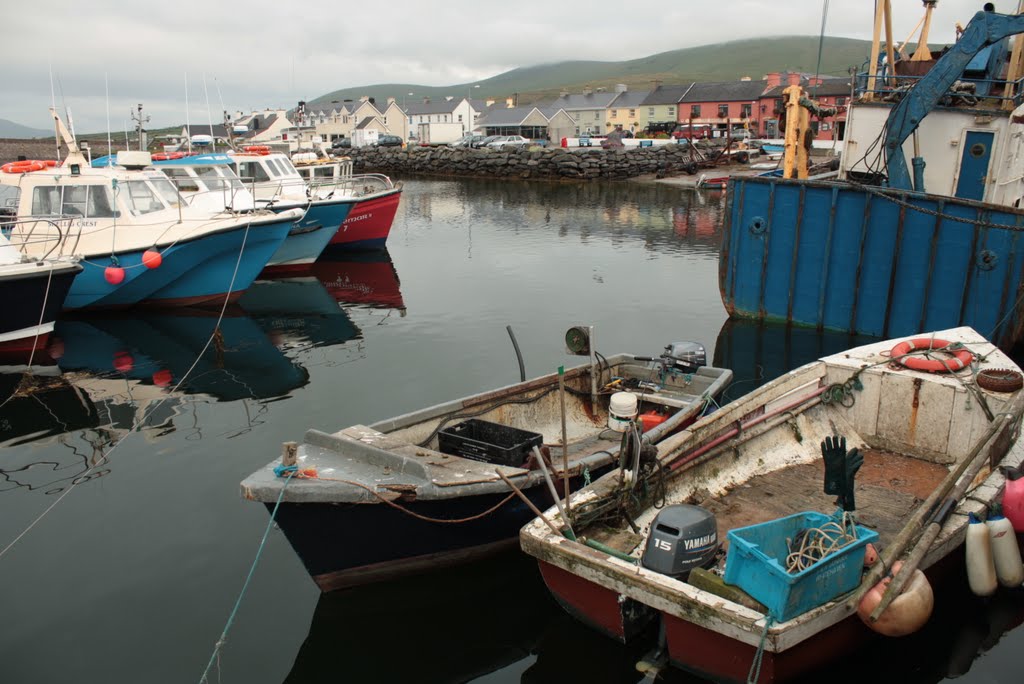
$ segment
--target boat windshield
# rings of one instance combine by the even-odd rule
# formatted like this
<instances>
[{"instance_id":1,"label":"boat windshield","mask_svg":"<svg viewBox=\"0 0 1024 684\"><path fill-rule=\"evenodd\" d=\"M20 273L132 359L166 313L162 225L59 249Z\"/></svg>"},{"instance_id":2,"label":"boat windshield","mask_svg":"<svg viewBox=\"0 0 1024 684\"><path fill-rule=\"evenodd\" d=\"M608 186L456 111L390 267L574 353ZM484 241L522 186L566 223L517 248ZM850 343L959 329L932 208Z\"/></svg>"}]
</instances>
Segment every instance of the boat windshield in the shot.
<instances>
[{"instance_id":1,"label":"boat windshield","mask_svg":"<svg viewBox=\"0 0 1024 684\"><path fill-rule=\"evenodd\" d=\"M238 190L242 189L242 184L236 175L228 169L214 166L196 167L195 171L197 175L205 184L211 190L224 190L229 189Z\"/></svg>"},{"instance_id":2,"label":"boat windshield","mask_svg":"<svg viewBox=\"0 0 1024 684\"><path fill-rule=\"evenodd\" d=\"M112 191L108 185L86 185L57 185L37 186L33 188L31 214L35 216L67 216L89 218L109 218L114 216Z\"/></svg>"},{"instance_id":3,"label":"boat windshield","mask_svg":"<svg viewBox=\"0 0 1024 684\"><path fill-rule=\"evenodd\" d=\"M125 181L120 184L120 195L126 202L133 215L147 214L163 210L165 207L153 189L146 181L141 180Z\"/></svg>"},{"instance_id":4,"label":"boat windshield","mask_svg":"<svg viewBox=\"0 0 1024 684\"><path fill-rule=\"evenodd\" d=\"M181 192L192 193L198 192L200 188L194 177L189 173L188 169L181 167L171 167L161 169L175 183Z\"/></svg>"},{"instance_id":5,"label":"boat windshield","mask_svg":"<svg viewBox=\"0 0 1024 684\"><path fill-rule=\"evenodd\" d=\"M151 176L149 179L159 195L161 196L166 204L171 207L179 207L183 202L174 184L168 179L162 176Z\"/></svg>"},{"instance_id":6,"label":"boat windshield","mask_svg":"<svg viewBox=\"0 0 1024 684\"><path fill-rule=\"evenodd\" d=\"M256 161L242 161L238 163L238 175L245 179L250 179L258 183L270 181L270 177L263 165Z\"/></svg>"}]
</instances>

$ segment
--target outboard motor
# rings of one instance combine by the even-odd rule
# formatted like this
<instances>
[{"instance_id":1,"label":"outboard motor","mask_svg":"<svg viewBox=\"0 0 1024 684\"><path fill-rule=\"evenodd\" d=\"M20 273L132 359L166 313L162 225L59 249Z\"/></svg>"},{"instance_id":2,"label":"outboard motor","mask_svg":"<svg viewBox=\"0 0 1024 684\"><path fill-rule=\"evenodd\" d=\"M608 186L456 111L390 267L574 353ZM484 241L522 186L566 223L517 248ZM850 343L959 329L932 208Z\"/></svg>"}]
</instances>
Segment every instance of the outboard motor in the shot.
<instances>
[{"instance_id":1,"label":"outboard motor","mask_svg":"<svg viewBox=\"0 0 1024 684\"><path fill-rule=\"evenodd\" d=\"M643 567L677 579L685 579L691 570L698 567L708 567L713 563L719 546L715 515L699 506L680 504L665 507L653 521L641 561Z\"/></svg>"},{"instance_id":2,"label":"outboard motor","mask_svg":"<svg viewBox=\"0 0 1024 684\"><path fill-rule=\"evenodd\" d=\"M706 349L702 344L691 341L673 343L667 345L661 357L665 369L673 369L685 373L693 373L700 367L707 365Z\"/></svg>"}]
</instances>

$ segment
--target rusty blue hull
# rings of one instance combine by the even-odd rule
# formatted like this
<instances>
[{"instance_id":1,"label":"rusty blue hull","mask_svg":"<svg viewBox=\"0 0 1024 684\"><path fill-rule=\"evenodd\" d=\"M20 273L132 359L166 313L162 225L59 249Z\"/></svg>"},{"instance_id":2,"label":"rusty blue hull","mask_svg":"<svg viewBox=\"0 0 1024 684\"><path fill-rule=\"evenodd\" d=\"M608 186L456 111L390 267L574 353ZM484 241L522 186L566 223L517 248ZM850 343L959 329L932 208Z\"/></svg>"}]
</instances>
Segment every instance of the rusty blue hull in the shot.
<instances>
[{"instance_id":1,"label":"rusty blue hull","mask_svg":"<svg viewBox=\"0 0 1024 684\"><path fill-rule=\"evenodd\" d=\"M879 337L895 337L965 325L975 328L1006 350L1021 341L1024 262L1023 212L1017 209L953 198L850 184L784 180L764 177L731 179L720 256L719 283L723 302L731 316L783 322Z\"/></svg>"}]
</instances>

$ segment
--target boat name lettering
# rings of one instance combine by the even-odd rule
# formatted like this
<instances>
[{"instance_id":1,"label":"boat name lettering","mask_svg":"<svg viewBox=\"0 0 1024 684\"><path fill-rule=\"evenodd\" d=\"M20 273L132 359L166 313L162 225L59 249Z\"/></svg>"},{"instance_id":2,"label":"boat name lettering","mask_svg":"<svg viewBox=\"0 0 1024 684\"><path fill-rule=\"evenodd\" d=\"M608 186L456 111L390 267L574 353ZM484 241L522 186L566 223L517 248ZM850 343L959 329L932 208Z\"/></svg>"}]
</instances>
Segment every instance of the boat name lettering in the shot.
<instances>
[{"instance_id":1,"label":"boat name lettering","mask_svg":"<svg viewBox=\"0 0 1024 684\"><path fill-rule=\"evenodd\" d=\"M693 550L700 547L709 546L717 541L717 534L713 533L705 536L694 538L684 540L684 548L687 550Z\"/></svg>"},{"instance_id":2,"label":"boat name lettering","mask_svg":"<svg viewBox=\"0 0 1024 684\"><path fill-rule=\"evenodd\" d=\"M73 225L77 227L97 227L97 220L88 220L80 219L75 221L74 221Z\"/></svg>"},{"instance_id":3,"label":"boat name lettering","mask_svg":"<svg viewBox=\"0 0 1024 684\"><path fill-rule=\"evenodd\" d=\"M371 218L373 214L371 213L361 214L354 217L350 217L345 220L344 223L347 224Z\"/></svg>"}]
</instances>

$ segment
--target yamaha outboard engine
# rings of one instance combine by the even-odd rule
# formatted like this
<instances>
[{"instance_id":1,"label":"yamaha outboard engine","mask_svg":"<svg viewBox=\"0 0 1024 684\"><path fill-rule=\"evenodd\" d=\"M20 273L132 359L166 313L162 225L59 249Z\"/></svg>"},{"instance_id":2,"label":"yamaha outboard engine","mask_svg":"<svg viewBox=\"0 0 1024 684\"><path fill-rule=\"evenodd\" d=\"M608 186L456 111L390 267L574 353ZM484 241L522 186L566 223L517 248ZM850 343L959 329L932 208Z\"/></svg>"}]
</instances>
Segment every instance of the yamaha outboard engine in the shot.
<instances>
[{"instance_id":1,"label":"yamaha outboard engine","mask_svg":"<svg viewBox=\"0 0 1024 684\"><path fill-rule=\"evenodd\" d=\"M689 572L696 567L708 567L713 563L719 546L715 515L699 506L680 504L665 507L657 516L652 524L642 559L642 567L679 579L685 579Z\"/></svg>"},{"instance_id":2,"label":"yamaha outboard engine","mask_svg":"<svg viewBox=\"0 0 1024 684\"><path fill-rule=\"evenodd\" d=\"M706 349L702 344L690 341L673 343L666 346L661 358L666 369L673 369L685 373L693 373L700 367L707 365Z\"/></svg>"}]
</instances>

